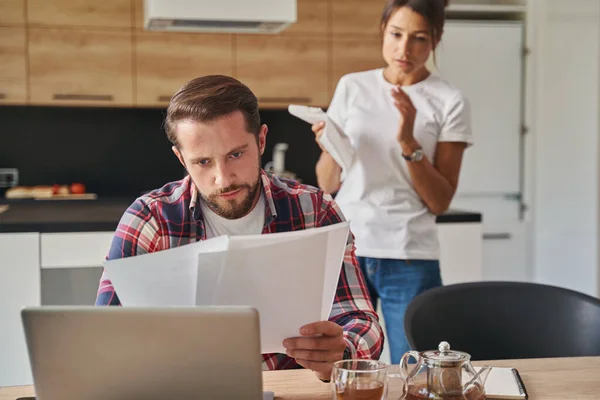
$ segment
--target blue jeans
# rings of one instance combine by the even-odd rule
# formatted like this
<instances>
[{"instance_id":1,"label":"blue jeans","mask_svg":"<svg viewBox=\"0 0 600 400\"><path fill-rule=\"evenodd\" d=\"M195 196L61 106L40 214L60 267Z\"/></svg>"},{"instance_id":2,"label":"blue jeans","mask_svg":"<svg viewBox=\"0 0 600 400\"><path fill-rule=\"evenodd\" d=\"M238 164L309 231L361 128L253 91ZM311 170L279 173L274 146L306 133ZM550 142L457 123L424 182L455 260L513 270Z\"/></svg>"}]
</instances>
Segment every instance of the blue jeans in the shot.
<instances>
[{"instance_id":1,"label":"blue jeans","mask_svg":"<svg viewBox=\"0 0 600 400\"><path fill-rule=\"evenodd\" d=\"M397 364L402 356L409 348L404 329L404 316L407 306L416 295L429 289L442 285L440 269L438 260L412 260L384 259L364 257L357 257L364 275L375 310L378 302L381 298L381 306L386 327L386 342L389 346L391 362Z\"/></svg>"}]
</instances>

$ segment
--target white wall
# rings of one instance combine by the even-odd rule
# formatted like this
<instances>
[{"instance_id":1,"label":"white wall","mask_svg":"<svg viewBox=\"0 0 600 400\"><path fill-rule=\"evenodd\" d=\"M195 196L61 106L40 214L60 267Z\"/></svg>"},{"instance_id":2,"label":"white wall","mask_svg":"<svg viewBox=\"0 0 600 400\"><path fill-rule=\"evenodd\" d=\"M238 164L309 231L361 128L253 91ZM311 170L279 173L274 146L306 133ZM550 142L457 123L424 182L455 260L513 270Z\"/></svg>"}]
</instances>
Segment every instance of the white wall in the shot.
<instances>
[{"instance_id":1,"label":"white wall","mask_svg":"<svg viewBox=\"0 0 600 400\"><path fill-rule=\"evenodd\" d=\"M527 123L532 130L527 143L527 202L532 206L528 218L531 222L530 247L536 281L562 286L598 296L600 292L600 260L599 253L600 199L598 188L600 181L600 120L598 116L600 104L600 0L530 0L528 4L530 45L532 52L530 59Z\"/></svg>"}]
</instances>

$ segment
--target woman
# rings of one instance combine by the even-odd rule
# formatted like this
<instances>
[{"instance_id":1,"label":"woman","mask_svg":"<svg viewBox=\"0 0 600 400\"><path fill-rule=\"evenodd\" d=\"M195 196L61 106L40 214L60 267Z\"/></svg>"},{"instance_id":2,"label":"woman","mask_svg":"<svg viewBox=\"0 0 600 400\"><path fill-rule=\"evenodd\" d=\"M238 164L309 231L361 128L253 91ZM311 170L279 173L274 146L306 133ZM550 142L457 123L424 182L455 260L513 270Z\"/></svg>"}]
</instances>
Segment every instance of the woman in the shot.
<instances>
[{"instance_id":1,"label":"woman","mask_svg":"<svg viewBox=\"0 0 600 400\"><path fill-rule=\"evenodd\" d=\"M407 305L419 293L442 284L439 263L439 247L435 217L448 209L456 189L464 150L472 141L468 102L460 91L426 69L426 62L442 38L446 2L442 0L389 0L384 9L381 24L383 58L387 64L385 68L349 74L341 77L327 113L329 118L347 135L356 151L355 161L341 182L341 168L324 149L316 166L318 184L325 192L336 193L336 201L351 224L351 228L356 238L356 252L375 306L380 298L387 329L392 363L397 363L408 347L404 332L403 318ZM318 139L322 133L324 122L319 122L312 127Z\"/></svg>"}]
</instances>

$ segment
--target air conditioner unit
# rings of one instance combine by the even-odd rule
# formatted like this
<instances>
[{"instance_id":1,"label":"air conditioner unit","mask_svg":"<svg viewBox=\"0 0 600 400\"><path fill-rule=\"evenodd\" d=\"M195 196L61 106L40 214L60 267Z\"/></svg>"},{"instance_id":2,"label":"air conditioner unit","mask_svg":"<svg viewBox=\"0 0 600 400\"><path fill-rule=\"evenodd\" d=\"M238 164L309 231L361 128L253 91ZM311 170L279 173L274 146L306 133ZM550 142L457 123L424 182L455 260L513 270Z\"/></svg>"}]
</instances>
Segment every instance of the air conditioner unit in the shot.
<instances>
[{"instance_id":1,"label":"air conditioner unit","mask_svg":"<svg viewBox=\"0 0 600 400\"><path fill-rule=\"evenodd\" d=\"M449 5L446 10L450 12L479 13L520 13L526 11L526 0L450 0Z\"/></svg>"},{"instance_id":2,"label":"air conditioner unit","mask_svg":"<svg viewBox=\"0 0 600 400\"><path fill-rule=\"evenodd\" d=\"M297 7L296 0L144 0L144 26L146 30L163 31L206 32L221 33L278 33L297 21Z\"/></svg>"}]
</instances>

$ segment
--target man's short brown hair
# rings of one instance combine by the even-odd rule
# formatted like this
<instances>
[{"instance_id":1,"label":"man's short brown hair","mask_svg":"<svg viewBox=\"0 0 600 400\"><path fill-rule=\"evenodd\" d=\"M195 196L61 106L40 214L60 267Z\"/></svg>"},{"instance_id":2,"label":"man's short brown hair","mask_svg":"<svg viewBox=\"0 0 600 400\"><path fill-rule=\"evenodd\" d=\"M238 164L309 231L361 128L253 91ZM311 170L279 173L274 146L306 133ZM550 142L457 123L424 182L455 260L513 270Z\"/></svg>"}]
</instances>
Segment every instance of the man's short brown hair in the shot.
<instances>
[{"instance_id":1,"label":"man's short brown hair","mask_svg":"<svg viewBox=\"0 0 600 400\"><path fill-rule=\"evenodd\" d=\"M174 146L178 147L177 135L175 131L176 124L181 121L210 122L235 111L241 111L244 116L248 132L254 134L258 137L260 130L260 117L258 109L258 101L256 97L248 87L239 81L231 77L222 75L209 75L196 78L186 83L170 100L165 121L165 128L168 138Z\"/></svg>"}]
</instances>

